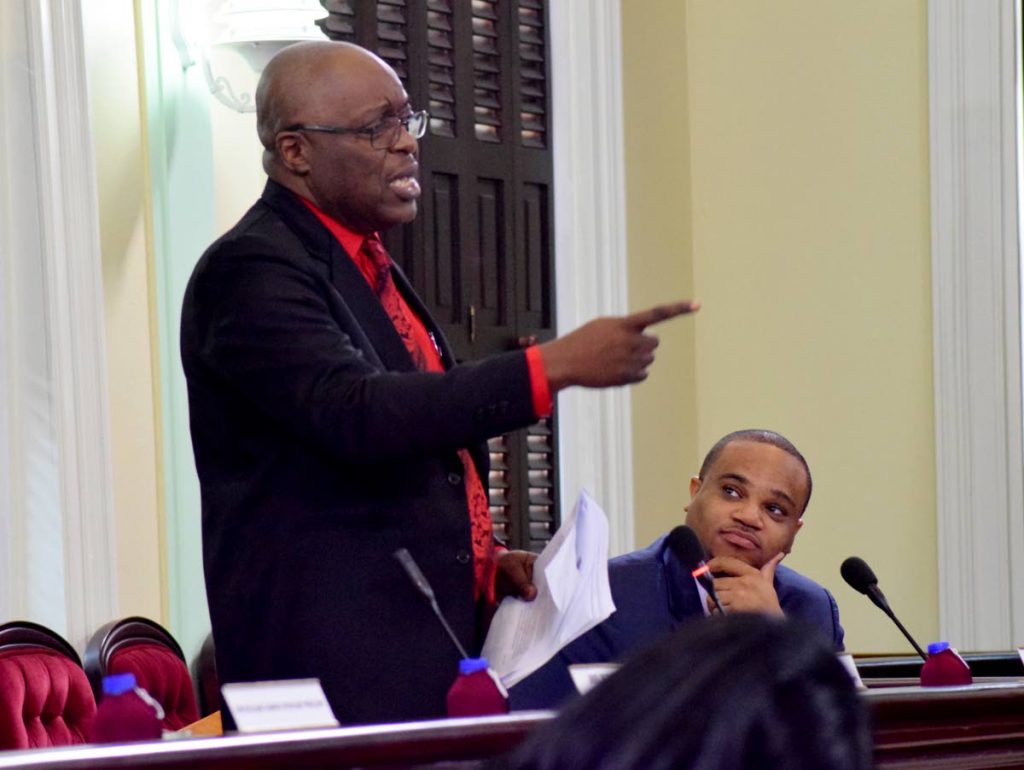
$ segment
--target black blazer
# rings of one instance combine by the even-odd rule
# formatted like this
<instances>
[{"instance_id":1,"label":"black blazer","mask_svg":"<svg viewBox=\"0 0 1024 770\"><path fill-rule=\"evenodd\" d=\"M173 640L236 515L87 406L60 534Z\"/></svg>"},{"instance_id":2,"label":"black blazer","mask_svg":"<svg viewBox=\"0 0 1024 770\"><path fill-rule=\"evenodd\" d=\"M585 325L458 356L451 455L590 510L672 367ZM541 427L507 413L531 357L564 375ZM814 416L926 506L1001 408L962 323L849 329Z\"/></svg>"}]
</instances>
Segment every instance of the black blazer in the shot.
<instances>
[{"instance_id":1,"label":"black blazer","mask_svg":"<svg viewBox=\"0 0 1024 770\"><path fill-rule=\"evenodd\" d=\"M408 548L435 589L442 610L467 649L478 649L468 512L458 448L469 448L484 481L488 468L485 439L534 421L525 354L516 352L456 366L447 343L400 271L394 269L396 285L440 342L446 373L420 373L363 275L335 239L290 191L270 180L260 201L201 257L187 287L182 311L181 351L188 388L192 440L201 488L204 568L221 682L318 676L338 719L344 723L400 720L444 715L444 694L456 676L458 653L391 555L398 547Z\"/></svg>"}]
</instances>

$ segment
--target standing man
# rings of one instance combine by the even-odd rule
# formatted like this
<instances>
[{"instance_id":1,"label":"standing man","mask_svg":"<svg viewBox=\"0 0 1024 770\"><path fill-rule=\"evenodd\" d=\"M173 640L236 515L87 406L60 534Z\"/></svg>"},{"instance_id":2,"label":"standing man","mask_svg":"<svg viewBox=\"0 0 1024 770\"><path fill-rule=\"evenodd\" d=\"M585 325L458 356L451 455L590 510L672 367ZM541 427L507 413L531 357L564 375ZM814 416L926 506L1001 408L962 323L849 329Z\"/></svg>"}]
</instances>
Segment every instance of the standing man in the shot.
<instances>
[{"instance_id":1,"label":"standing man","mask_svg":"<svg viewBox=\"0 0 1024 770\"><path fill-rule=\"evenodd\" d=\"M532 555L495 548L487 502L487 438L530 424L551 412L553 393L572 385L607 387L643 380L658 342L645 327L697 308L686 301L623 317L598 319L548 344L456 366L451 350L422 303L381 246L379 231L414 219L420 194L416 158L428 115L414 110L395 72L378 57L354 45L324 41L290 46L268 63L257 90L257 124L269 180L261 198L236 226L210 247L194 269L183 303L181 346L189 394L191 431L202 495L204 567L221 682L317 676L343 724L443 716L445 692L456 676L458 654L391 554L407 547L435 589L442 610L465 647L477 651L482 641L481 608L504 594L532 598Z\"/></svg>"},{"instance_id":2,"label":"standing man","mask_svg":"<svg viewBox=\"0 0 1024 770\"><path fill-rule=\"evenodd\" d=\"M805 458L788 439L770 430L740 430L724 436L708 452L697 476L691 477L685 521L711 556L707 564L714 577L714 589L726 613L751 612L798 618L841 651L844 637L836 602L828 590L780 563L791 550L812 492L812 478ZM646 548L610 560L609 579L616 610L609 618L562 649L551 661L511 689L513 708L553 708L575 692L567 667L571 664L619 661L687 621L709 614L713 606L708 596L668 546L668 535L664 535Z\"/></svg>"}]
</instances>

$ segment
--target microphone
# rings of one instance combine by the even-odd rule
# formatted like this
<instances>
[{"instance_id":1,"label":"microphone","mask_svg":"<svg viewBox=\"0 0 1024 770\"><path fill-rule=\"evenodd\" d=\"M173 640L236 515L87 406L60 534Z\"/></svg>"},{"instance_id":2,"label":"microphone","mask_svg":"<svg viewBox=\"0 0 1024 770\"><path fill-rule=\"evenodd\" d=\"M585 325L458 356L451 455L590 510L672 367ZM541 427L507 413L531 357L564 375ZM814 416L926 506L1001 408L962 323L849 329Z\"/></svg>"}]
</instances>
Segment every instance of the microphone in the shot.
<instances>
[{"instance_id":1,"label":"microphone","mask_svg":"<svg viewBox=\"0 0 1024 770\"><path fill-rule=\"evenodd\" d=\"M927 656L896 616L878 585L878 580L870 566L862 558L852 556L844 560L840 569L841 575L847 584L855 590L865 595L894 622L922 659L927 660Z\"/></svg>"},{"instance_id":2,"label":"microphone","mask_svg":"<svg viewBox=\"0 0 1024 770\"><path fill-rule=\"evenodd\" d=\"M452 630L442 613L437 602L433 589L409 552L406 548L400 548L393 553L394 558L400 563L416 589L424 596L430 605L435 615L440 622L463 659L467 659L470 657Z\"/></svg>"},{"instance_id":3,"label":"microphone","mask_svg":"<svg viewBox=\"0 0 1024 770\"><path fill-rule=\"evenodd\" d=\"M681 525L674 528L667 537L666 544L672 553L690 572L709 595L720 613L725 614L724 608L721 604L714 589L712 576L705 561L705 551L694 531L686 525Z\"/></svg>"}]
</instances>

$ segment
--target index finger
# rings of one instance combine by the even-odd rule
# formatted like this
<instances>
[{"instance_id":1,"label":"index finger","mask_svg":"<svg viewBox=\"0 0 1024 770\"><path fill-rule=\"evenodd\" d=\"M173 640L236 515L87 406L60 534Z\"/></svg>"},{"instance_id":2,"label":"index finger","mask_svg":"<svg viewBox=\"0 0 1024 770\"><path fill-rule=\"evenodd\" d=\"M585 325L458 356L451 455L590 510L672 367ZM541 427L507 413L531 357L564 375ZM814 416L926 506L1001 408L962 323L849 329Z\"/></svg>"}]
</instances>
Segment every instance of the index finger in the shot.
<instances>
[{"instance_id":1,"label":"index finger","mask_svg":"<svg viewBox=\"0 0 1024 770\"><path fill-rule=\"evenodd\" d=\"M786 552L780 552L774 557L761 567L761 574L770 581L773 581L776 570L777 567L786 555Z\"/></svg>"},{"instance_id":2,"label":"index finger","mask_svg":"<svg viewBox=\"0 0 1024 770\"><path fill-rule=\"evenodd\" d=\"M758 569L743 561L737 558L729 556L715 556L706 563L709 569L713 574L718 575L741 576L741 575L759 573Z\"/></svg>"},{"instance_id":3,"label":"index finger","mask_svg":"<svg viewBox=\"0 0 1024 770\"><path fill-rule=\"evenodd\" d=\"M642 330L649 326L674 318L678 316L695 312L702 306L698 300L687 300L674 303L663 304L626 316L624 320L638 330Z\"/></svg>"}]
</instances>

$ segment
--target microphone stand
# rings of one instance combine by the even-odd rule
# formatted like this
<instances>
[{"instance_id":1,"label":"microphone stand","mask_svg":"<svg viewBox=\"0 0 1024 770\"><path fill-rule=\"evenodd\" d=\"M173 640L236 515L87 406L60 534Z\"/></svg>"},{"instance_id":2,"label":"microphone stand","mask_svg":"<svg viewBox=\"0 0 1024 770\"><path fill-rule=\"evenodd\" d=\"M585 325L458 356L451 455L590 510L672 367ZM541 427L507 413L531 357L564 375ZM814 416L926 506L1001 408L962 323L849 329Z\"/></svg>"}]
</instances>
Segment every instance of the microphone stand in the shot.
<instances>
[{"instance_id":1,"label":"microphone stand","mask_svg":"<svg viewBox=\"0 0 1024 770\"><path fill-rule=\"evenodd\" d=\"M867 593L869 597L882 611L886 613L899 629L910 643L921 659L927 661L927 655L913 638L891 609L875 583L875 585L869 586Z\"/></svg>"}]
</instances>

